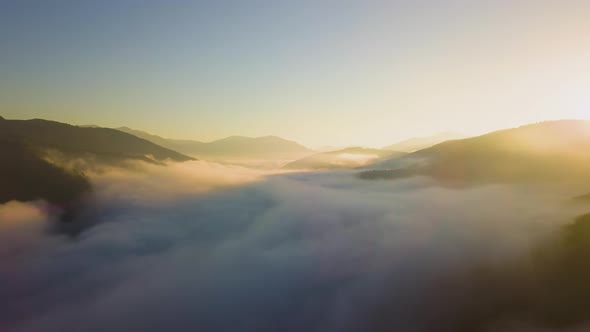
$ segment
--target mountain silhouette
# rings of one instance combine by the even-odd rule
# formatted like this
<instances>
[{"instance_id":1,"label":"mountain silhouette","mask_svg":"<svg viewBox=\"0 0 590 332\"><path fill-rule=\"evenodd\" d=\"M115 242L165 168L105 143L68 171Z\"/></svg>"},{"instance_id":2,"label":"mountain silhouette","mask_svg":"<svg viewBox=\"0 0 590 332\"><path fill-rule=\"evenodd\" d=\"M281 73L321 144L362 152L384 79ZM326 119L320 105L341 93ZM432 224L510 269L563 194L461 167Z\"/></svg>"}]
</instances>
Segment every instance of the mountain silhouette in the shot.
<instances>
[{"instance_id":1,"label":"mountain silhouette","mask_svg":"<svg viewBox=\"0 0 590 332\"><path fill-rule=\"evenodd\" d=\"M573 199L579 201L586 202L590 202L590 193L589 193L574 197Z\"/></svg>"},{"instance_id":2,"label":"mountain silhouette","mask_svg":"<svg viewBox=\"0 0 590 332\"><path fill-rule=\"evenodd\" d=\"M166 161L185 161L193 159L176 152L156 145L150 142L116 130L103 128L84 128L57 122L37 119L31 120L7 120L3 118L0 121L0 155L2 159L0 166L0 204L13 200L30 201L42 199L62 209L64 219L72 218L80 207L84 197L91 189L91 184L81 170L68 169L48 161L48 152L57 151L64 157L109 164L130 160L138 160L154 163L162 163Z\"/></svg>"},{"instance_id":3,"label":"mountain silhouette","mask_svg":"<svg viewBox=\"0 0 590 332\"><path fill-rule=\"evenodd\" d=\"M389 179L420 175L429 176L439 180L466 183L546 181L580 181L590 179L590 121L578 120L560 120L537 123L511 129L501 130L477 137L459 140L448 141L398 158L394 158L372 165L373 170L362 172L360 176L366 179Z\"/></svg>"},{"instance_id":4,"label":"mountain silhouette","mask_svg":"<svg viewBox=\"0 0 590 332\"><path fill-rule=\"evenodd\" d=\"M295 160L310 155L313 151L298 143L275 136L254 137L232 136L211 142L204 142L189 140L169 139L126 127L121 127L116 129L150 141L157 144L200 159L216 160L237 159L263 159L276 160L280 159L289 160Z\"/></svg>"},{"instance_id":5,"label":"mountain silhouette","mask_svg":"<svg viewBox=\"0 0 590 332\"><path fill-rule=\"evenodd\" d=\"M389 150L405 152L413 152L427 148L443 142L445 141L466 138L459 134L454 133L450 132L445 132L434 135L423 137L417 137L408 139L385 147L382 149Z\"/></svg>"},{"instance_id":6,"label":"mountain silhouette","mask_svg":"<svg viewBox=\"0 0 590 332\"><path fill-rule=\"evenodd\" d=\"M216 155L241 158L258 158L283 159L300 158L313 152L313 151L295 142L274 136L268 136L252 138L241 136L233 136L208 143L202 146L200 154L212 156Z\"/></svg>"},{"instance_id":7,"label":"mountain silhouette","mask_svg":"<svg viewBox=\"0 0 590 332\"><path fill-rule=\"evenodd\" d=\"M179 146L175 145L172 140L167 139L159 136L150 134L146 132L140 130L136 130L128 127L120 127L115 129L135 136L153 143L166 148L183 153L180 151ZM198 141L194 143L199 143Z\"/></svg>"},{"instance_id":8,"label":"mountain silhouette","mask_svg":"<svg viewBox=\"0 0 590 332\"><path fill-rule=\"evenodd\" d=\"M357 147L350 147L348 148L315 154L292 162L283 167L287 169L332 169L353 168L360 167L379 160L390 157L404 155L406 153L386 150Z\"/></svg>"},{"instance_id":9,"label":"mountain silhouette","mask_svg":"<svg viewBox=\"0 0 590 332\"><path fill-rule=\"evenodd\" d=\"M53 121L38 119L31 120L6 120L0 121L0 140L18 141L37 149L47 149L56 150L70 156L83 156L90 155L104 161L114 161L132 159L151 162L180 161L188 161L192 158L129 134L117 130L105 128L80 127Z\"/></svg>"},{"instance_id":10,"label":"mountain silhouette","mask_svg":"<svg viewBox=\"0 0 590 332\"><path fill-rule=\"evenodd\" d=\"M2 159L0 166L0 204L14 200L21 201L31 201L43 199L59 207L65 212L63 216L66 220L73 216L81 204L84 196L91 188L90 182L83 174L63 169L41 158L33 148L20 141L0 139L0 155Z\"/></svg>"}]
</instances>

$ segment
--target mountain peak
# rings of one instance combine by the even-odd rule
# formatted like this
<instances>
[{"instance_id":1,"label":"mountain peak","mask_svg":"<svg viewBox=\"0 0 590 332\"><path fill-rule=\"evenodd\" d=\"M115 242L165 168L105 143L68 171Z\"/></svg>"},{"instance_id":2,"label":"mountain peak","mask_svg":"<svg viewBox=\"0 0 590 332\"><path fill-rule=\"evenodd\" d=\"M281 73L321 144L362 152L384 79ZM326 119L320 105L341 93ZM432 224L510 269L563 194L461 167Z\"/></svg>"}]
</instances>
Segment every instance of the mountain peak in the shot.
<instances>
[{"instance_id":1,"label":"mountain peak","mask_svg":"<svg viewBox=\"0 0 590 332\"><path fill-rule=\"evenodd\" d=\"M416 151L436 145L445 141L465 138L465 136L451 132L441 132L434 135L421 137L416 137L404 140L389 146L383 148L389 150L401 151L406 152L412 152Z\"/></svg>"},{"instance_id":2,"label":"mountain peak","mask_svg":"<svg viewBox=\"0 0 590 332\"><path fill-rule=\"evenodd\" d=\"M590 120L558 120L533 123L515 128L505 129L475 137L458 140L450 140L399 158L392 158L370 166L374 170L361 173L361 177L368 179L391 179L412 176L429 176L447 183L505 183L539 181L545 182L554 181L579 181L590 177Z\"/></svg>"},{"instance_id":3,"label":"mountain peak","mask_svg":"<svg viewBox=\"0 0 590 332\"><path fill-rule=\"evenodd\" d=\"M313 151L295 142L276 136L271 136L251 137L236 135L230 136L209 142L202 142L190 140L168 139L141 131L125 127L119 127L118 130L122 131L147 140L161 146L193 156L200 159L218 160L257 159L284 159L295 160L310 155Z\"/></svg>"},{"instance_id":4,"label":"mountain peak","mask_svg":"<svg viewBox=\"0 0 590 332\"><path fill-rule=\"evenodd\" d=\"M272 135L268 135L266 136L261 136L256 138L261 139L266 139L283 140L287 140L278 136Z\"/></svg>"},{"instance_id":5,"label":"mountain peak","mask_svg":"<svg viewBox=\"0 0 590 332\"><path fill-rule=\"evenodd\" d=\"M238 135L234 135L216 140L210 143L223 142L231 142L233 141L238 142L255 141L264 142L262 141L271 142L294 142L278 136L272 135L253 137Z\"/></svg>"},{"instance_id":6,"label":"mountain peak","mask_svg":"<svg viewBox=\"0 0 590 332\"><path fill-rule=\"evenodd\" d=\"M57 150L63 153L75 156L89 153L105 160L116 160L135 159L161 162L166 160L179 161L193 160L192 158L142 139L114 129L106 128L92 128L75 126L59 122L40 119L30 120L3 120L0 130L0 138L22 141L32 146L44 149L49 148Z\"/></svg>"}]
</instances>

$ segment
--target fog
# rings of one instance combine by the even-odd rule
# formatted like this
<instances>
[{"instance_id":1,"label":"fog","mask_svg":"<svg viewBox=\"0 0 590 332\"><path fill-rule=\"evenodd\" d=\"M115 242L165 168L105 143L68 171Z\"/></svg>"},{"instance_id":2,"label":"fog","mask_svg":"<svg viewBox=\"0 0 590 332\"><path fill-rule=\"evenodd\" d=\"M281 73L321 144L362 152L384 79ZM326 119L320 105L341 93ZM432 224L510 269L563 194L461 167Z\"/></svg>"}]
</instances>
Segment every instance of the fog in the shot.
<instances>
[{"instance_id":1,"label":"fog","mask_svg":"<svg viewBox=\"0 0 590 332\"><path fill-rule=\"evenodd\" d=\"M43 202L37 202L25 203L14 201L4 204L0 204L0 258L4 267L7 263L17 258L38 245L51 220L47 212L47 205Z\"/></svg>"},{"instance_id":2,"label":"fog","mask_svg":"<svg viewBox=\"0 0 590 332\"><path fill-rule=\"evenodd\" d=\"M583 320L553 328L526 310L497 310L495 292L504 295L513 292L513 267L523 265L537 248L555 242L563 225L571 224L576 216L586 212L587 207L568 203L569 198L582 193L576 188L493 185L446 189L424 176L394 181L363 181L350 171L279 174L197 161L167 166L140 165L130 168L115 168L90 174L94 189L86 211L79 217L92 219L92 226L73 237L54 231L56 219L44 202L10 203L0 206L0 330L12 332L61 331L247 331L420 331L576 331L583 328Z\"/></svg>"}]
</instances>

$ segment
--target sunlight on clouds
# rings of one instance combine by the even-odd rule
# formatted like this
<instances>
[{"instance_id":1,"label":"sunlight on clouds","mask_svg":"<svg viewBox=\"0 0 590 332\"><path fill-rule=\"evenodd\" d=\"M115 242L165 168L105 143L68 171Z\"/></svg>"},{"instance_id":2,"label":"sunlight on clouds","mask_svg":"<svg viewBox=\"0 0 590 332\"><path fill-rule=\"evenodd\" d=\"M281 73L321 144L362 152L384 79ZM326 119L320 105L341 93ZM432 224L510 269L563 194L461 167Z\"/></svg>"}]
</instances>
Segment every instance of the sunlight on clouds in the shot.
<instances>
[{"instance_id":1,"label":"sunlight on clouds","mask_svg":"<svg viewBox=\"0 0 590 332\"><path fill-rule=\"evenodd\" d=\"M13 258L25 252L29 251L40 244L42 235L48 226L49 218L44 211L46 211L46 203L42 202L36 202L26 203L13 201L4 204L0 204L0 258L8 262ZM3 268L0 264L0 275Z\"/></svg>"},{"instance_id":2,"label":"sunlight on clouds","mask_svg":"<svg viewBox=\"0 0 590 332\"><path fill-rule=\"evenodd\" d=\"M173 163L165 167L140 163L135 164L137 172L131 172L123 168L112 168L103 172L92 174L91 178L101 193L106 196L137 198L156 200L168 199L172 200L187 193L206 192L212 190L256 181L267 175L279 173L276 171L265 171L236 166L229 166L207 161L192 161L181 163Z\"/></svg>"}]
</instances>

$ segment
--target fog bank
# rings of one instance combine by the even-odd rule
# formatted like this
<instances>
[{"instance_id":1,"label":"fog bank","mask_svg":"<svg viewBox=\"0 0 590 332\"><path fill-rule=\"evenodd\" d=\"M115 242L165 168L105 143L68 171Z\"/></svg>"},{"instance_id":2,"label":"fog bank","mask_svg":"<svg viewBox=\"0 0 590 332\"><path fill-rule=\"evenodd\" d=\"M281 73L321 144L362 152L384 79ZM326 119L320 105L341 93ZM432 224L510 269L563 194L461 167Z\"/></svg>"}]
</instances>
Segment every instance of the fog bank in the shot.
<instances>
[{"instance_id":1,"label":"fog bank","mask_svg":"<svg viewBox=\"0 0 590 332\"><path fill-rule=\"evenodd\" d=\"M164 167L144 166L130 170L118 168L90 175L96 192L86 217L95 219L93 226L73 238L41 230L50 220L38 205L11 203L0 208L2 235L16 239L19 259L0 264L0 307L0 328L4 331L202 331L206 332L229 331L509 331L514 330L551 331L544 323L515 315L521 312L494 311L487 290L500 294L514 286L512 272L503 270L529 260L530 254L543 243L552 243L559 235L560 228L585 211L586 206L567 204L567 199L581 193L578 189L496 185L463 188L442 188L427 178L419 177L396 181L362 181L349 172L274 174L201 162L191 162ZM471 301L480 302L487 316L469 309ZM1 242L2 254L15 256L15 250ZM479 271L491 271L481 282ZM558 331L574 331L571 324Z\"/></svg>"}]
</instances>

